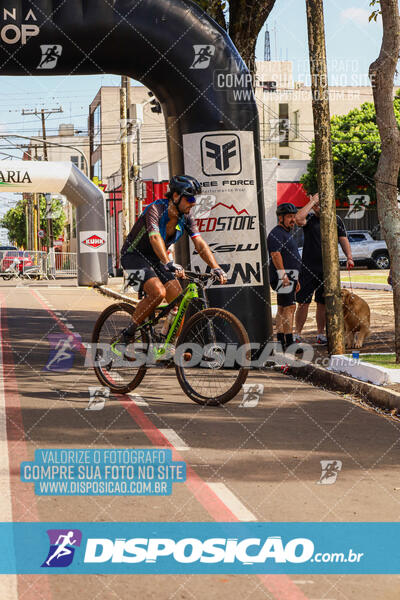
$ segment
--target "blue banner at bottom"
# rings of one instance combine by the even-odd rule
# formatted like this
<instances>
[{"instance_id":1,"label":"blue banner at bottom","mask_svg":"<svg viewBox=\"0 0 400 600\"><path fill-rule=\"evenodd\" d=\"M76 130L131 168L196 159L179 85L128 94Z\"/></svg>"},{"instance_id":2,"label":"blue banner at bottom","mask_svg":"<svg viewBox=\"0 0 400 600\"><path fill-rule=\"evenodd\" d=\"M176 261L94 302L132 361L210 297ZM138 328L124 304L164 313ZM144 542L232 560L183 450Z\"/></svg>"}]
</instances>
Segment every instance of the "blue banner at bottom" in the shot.
<instances>
[{"instance_id":1,"label":"blue banner at bottom","mask_svg":"<svg viewBox=\"0 0 400 600\"><path fill-rule=\"evenodd\" d=\"M400 574L399 523L160 523L53 523L0 523L0 574L178 574Z\"/></svg>"}]
</instances>

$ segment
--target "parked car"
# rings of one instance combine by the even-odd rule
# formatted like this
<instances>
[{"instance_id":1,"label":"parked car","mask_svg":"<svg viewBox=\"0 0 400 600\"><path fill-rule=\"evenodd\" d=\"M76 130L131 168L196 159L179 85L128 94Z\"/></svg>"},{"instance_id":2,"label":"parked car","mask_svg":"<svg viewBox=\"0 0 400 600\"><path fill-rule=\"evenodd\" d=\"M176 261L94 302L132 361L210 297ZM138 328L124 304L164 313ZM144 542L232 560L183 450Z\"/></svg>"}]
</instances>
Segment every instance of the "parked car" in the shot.
<instances>
[{"instance_id":1,"label":"parked car","mask_svg":"<svg viewBox=\"0 0 400 600\"><path fill-rule=\"evenodd\" d=\"M364 230L359 230L357 231L348 231L347 234L351 246L353 258L356 265L366 265L378 269L388 269L390 266L390 262L389 255L385 241L378 241L373 239L370 231ZM339 244L339 261L341 265L346 265L346 258Z\"/></svg>"},{"instance_id":2,"label":"parked car","mask_svg":"<svg viewBox=\"0 0 400 600\"><path fill-rule=\"evenodd\" d=\"M18 269L20 274L22 274L24 268L30 267L34 266L30 255L23 251L13 250L8 250L3 254L1 262L1 272L5 272L12 264L18 258Z\"/></svg>"},{"instance_id":3,"label":"parked car","mask_svg":"<svg viewBox=\"0 0 400 600\"><path fill-rule=\"evenodd\" d=\"M4 245L6 246L0 246L0 252L5 252L3 251L11 250L18 251L18 248L14 246L10 246Z\"/></svg>"},{"instance_id":4,"label":"parked car","mask_svg":"<svg viewBox=\"0 0 400 600\"><path fill-rule=\"evenodd\" d=\"M390 261L386 243L383 241L374 240L370 232L366 230L359 230L355 231L348 231L347 233L350 244L352 250L352 254L355 265L362 266L369 266L376 269L386 269L390 268ZM339 243L339 262L341 266L346 266L346 257ZM300 256L302 254L302 247L299 247Z\"/></svg>"}]
</instances>

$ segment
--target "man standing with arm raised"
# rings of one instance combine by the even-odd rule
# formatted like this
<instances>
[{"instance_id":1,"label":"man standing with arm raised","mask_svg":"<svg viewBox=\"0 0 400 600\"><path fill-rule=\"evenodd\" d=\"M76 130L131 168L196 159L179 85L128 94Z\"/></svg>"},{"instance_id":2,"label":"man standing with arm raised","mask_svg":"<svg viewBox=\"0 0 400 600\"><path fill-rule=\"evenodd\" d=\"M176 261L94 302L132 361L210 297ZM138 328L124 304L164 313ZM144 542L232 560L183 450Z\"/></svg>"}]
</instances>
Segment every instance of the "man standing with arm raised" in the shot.
<instances>
[{"instance_id":1,"label":"man standing with arm raised","mask_svg":"<svg viewBox=\"0 0 400 600\"><path fill-rule=\"evenodd\" d=\"M302 267L299 279L301 288L296 297L298 306L295 317L295 340L299 341L304 324L307 318L309 306L315 293L315 300L317 304L316 316L317 326L317 344L327 345L326 331L325 333L326 322L324 288L324 281L322 255L321 241L319 193L313 195L305 206L299 210L296 216L296 224L303 228L304 236L302 259ZM337 222L338 240L347 258L347 269L354 268L352 254L345 227L341 219L337 216Z\"/></svg>"}]
</instances>

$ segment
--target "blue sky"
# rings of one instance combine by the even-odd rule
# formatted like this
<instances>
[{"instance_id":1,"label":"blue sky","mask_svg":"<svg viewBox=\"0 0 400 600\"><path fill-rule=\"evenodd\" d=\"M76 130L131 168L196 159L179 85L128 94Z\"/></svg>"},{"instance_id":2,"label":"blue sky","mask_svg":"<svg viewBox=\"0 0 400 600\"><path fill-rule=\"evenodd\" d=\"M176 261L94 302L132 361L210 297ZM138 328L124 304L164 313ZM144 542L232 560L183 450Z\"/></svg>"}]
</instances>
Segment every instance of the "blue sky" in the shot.
<instances>
[{"instance_id":1,"label":"blue sky","mask_svg":"<svg viewBox=\"0 0 400 600\"><path fill-rule=\"evenodd\" d=\"M372 10L369 6L369 0L325 0L324 4L325 16L325 26L328 68L332 81L336 78L339 82L343 81L342 85L369 85L368 74L369 65L376 59L379 54L382 36L381 18L376 22L368 22L368 18ZM277 0L268 20L268 24L271 40L272 60L286 60L286 57L293 62L295 79L304 80L304 73L309 78L307 26L305 4L305 0ZM263 59L264 51L264 36L265 28L263 28L257 46L256 54L258 59ZM346 83L344 73L346 73L348 82Z\"/></svg>"},{"instance_id":2,"label":"blue sky","mask_svg":"<svg viewBox=\"0 0 400 600\"><path fill-rule=\"evenodd\" d=\"M118 76L101 75L97 76L53 77L1 77L0 116L0 133L18 133L24 135L38 135L40 128L39 118L34 116L21 116L22 109L49 108L63 107L64 113L50 117L47 121L48 133L56 133L59 123L73 122L78 129L86 129L87 123L88 106L101 85L118 85L120 80ZM380 23L368 23L369 7L369 0L325 0L325 13L328 65L332 84L341 85L369 85L368 76L368 65L378 56L382 32ZM293 60L295 80L307 80L309 76L307 32L305 0L276 0L276 4L268 20L272 49L272 59ZM264 47L264 27L257 45L257 58L262 59ZM20 155L19 151L4 150L13 154ZM6 157L0 154L0 159Z\"/></svg>"}]
</instances>

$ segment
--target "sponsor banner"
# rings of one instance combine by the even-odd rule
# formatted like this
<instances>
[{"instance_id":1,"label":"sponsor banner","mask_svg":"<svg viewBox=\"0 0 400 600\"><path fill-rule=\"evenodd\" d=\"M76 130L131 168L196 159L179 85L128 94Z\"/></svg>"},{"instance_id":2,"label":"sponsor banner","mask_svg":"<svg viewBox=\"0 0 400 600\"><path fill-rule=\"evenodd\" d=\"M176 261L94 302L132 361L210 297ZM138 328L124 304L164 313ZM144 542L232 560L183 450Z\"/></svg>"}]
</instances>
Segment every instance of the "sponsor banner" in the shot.
<instances>
[{"instance_id":1,"label":"sponsor banner","mask_svg":"<svg viewBox=\"0 0 400 600\"><path fill-rule=\"evenodd\" d=\"M72 163L66 162L17 161L1 161L0 170L0 191L25 192L58 193L63 190L71 173Z\"/></svg>"},{"instance_id":2,"label":"sponsor banner","mask_svg":"<svg viewBox=\"0 0 400 600\"><path fill-rule=\"evenodd\" d=\"M95 231L79 231L79 243L80 253L87 253L100 252L107 253L107 235L106 231L101 231L99 230Z\"/></svg>"},{"instance_id":3,"label":"sponsor banner","mask_svg":"<svg viewBox=\"0 0 400 600\"><path fill-rule=\"evenodd\" d=\"M228 275L228 286L254 286L263 284L255 162L253 133L248 131L217 131L189 134L184 134L183 140L185 172L196 177L202 185L203 195L207 196L207 202L201 203L192 212L200 232L212 249L218 262ZM191 245L191 269L206 271L205 265Z\"/></svg>"},{"instance_id":4,"label":"sponsor banner","mask_svg":"<svg viewBox=\"0 0 400 600\"><path fill-rule=\"evenodd\" d=\"M24 523L0 523L0 573L61 574L313 574L400 574L400 550L397 541L400 523L181 523L145 523L141 522L97 523L92 522L56 523Z\"/></svg>"}]
</instances>

